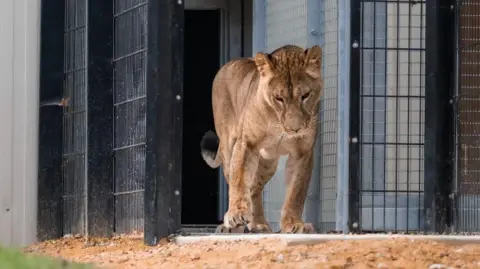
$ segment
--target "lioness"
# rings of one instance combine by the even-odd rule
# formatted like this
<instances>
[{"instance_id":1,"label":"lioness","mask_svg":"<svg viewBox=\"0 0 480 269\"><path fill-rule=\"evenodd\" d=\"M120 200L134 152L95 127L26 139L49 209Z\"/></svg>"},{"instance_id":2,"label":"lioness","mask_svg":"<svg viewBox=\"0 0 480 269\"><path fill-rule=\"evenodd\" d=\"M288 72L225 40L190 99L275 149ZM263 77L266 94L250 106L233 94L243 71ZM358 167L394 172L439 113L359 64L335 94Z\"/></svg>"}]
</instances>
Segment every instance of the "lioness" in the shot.
<instances>
[{"instance_id":1,"label":"lioness","mask_svg":"<svg viewBox=\"0 0 480 269\"><path fill-rule=\"evenodd\" d=\"M233 60L224 65L217 73L213 82L212 99L216 134L210 130L205 134L201 142L201 153L208 165L216 169L222 162L225 177L229 186L229 208L224 217L224 223L217 228L217 232L227 232L247 228L251 232L272 232L265 218L262 203L262 192L265 185L275 173L280 155L287 155L286 176L287 191L281 214L281 233L314 233L314 225L305 223L301 219L313 165L313 147L316 139L319 105L323 84L321 73L322 51L318 45L306 50L292 45L286 45L268 54L258 52L254 58Z\"/></svg>"}]
</instances>

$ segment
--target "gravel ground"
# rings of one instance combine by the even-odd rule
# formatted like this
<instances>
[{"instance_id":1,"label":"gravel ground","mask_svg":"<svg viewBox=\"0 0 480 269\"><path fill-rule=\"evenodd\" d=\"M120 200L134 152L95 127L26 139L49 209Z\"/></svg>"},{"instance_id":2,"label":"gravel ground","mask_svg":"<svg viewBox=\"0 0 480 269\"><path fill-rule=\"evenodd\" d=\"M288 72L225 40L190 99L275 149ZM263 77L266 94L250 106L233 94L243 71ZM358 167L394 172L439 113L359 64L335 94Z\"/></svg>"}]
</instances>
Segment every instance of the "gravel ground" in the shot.
<instances>
[{"instance_id":1,"label":"gravel ground","mask_svg":"<svg viewBox=\"0 0 480 269\"><path fill-rule=\"evenodd\" d=\"M268 239L257 241L212 242L200 242L180 246L166 240L160 241L159 245L154 247L144 246L141 236L117 236L111 239L91 239L87 241L79 237L72 237L51 241L43 242L26 248L25 252L61 257L67 260L80 262L93 263L101 268L112 268L125 269L129 268L142 269L165 268L217 268L222 269L235 268L306 268L402 268L409 269L420 268L431 269L454 268L480 268L480 244L456 244L419 240L395 238L390 240L334 241L312 245L296 245L288 246L282 241L275 239Z\"/></svg>"}]
</instances>

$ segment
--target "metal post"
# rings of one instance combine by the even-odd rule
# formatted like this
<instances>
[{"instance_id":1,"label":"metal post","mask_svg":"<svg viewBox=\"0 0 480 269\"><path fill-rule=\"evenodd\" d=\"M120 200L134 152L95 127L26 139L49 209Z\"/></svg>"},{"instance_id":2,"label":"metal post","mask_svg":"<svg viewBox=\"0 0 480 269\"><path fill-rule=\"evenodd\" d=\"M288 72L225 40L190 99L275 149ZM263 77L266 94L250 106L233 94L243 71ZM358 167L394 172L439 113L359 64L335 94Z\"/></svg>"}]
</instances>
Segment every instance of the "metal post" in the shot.
<instances>
[{"instance_id":1,"label":"metal post","mask_svg":"<svg viewBox=\"0 0 480 269\"><path fill-rule=\"evenodd\" d=\"M452 42L444 42L451 39L451 13L448 0L426 1L426 81L425 96L426 100L425 111L425 141L424 152L425 156L424 175L425 180L424 193L424 207L425 221L424 228L426 232L443 232L448 222L449 200L448 195L450 190L452 174L450 159L450 153L452 138L452 122L446 119L451 119L452 107L450 100L450 89L451 83L450 79L453 53Z\"/></svg>"},{"instance_id":2,"label":"metal post","mask_svg":"<svg viewBox=\"0 0 480 269\"><path fill-rule=\"evenodd\" d=\"M361 0L351 0L351 32L350 47L351 51L350 58L350 112L349 133L349 188L349 197L348 201L349 215L348 223L350 231L355 232L359 231L360 227L360 175L361 177L359 144L360 134L360 67L360 38L361 30L360 26L361 22Z\"/></svg>"},{"instance_id":3,"label":"metal post","mask_svg":"<svg viewBox=\"0 0 480 269\"><path fill-rule=\"evenodd\" d=\"M350 115L347 109L350 104L350 73L351 27L350 21L351 17L350 4L351 0L338 0L338 84L337 107L338 126L337 141L337 187L336 210L336 230L341 231L345 233L349 232L348 222L349 210L349 130Z\"/></svg>"},{"instance_id":4,"label":"metal post","mask_svg":"<svg viewBox=\"0 0 480 269\"><path fill-rule=\"evenodd\" d=\"M148 1L148 40L147 87L147 140L146 165L147 173L145 185L145 227L144 240L147 245L156 245L160 239L178 231L181 226L182 143L183 53L184 5L184 1L178 0Z\"/></svg>"}]
</instances>

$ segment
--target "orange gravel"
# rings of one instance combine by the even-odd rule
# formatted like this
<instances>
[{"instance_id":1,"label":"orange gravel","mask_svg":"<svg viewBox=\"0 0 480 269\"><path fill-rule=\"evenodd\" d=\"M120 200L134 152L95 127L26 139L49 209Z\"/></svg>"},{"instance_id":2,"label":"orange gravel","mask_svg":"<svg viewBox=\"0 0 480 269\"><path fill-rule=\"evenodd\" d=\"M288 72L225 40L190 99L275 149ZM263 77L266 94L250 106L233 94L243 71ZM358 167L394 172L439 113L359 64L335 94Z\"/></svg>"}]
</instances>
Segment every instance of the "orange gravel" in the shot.
<instances>
[{"instance_id":1,"label":"orange gravel","mask_svg":"<svg viewBox=\"0 0 480 269\"><path fill-rule=\"evenodd\" d=\"M401 268L410 269L419 268L432 269L455 268L480 268L480 244L458 245L429 241L405 239L399 239L372 241L333 241L312 245L300 245L288 246L280 240L269 239L260 241L212 242L203 242L179 246L164 239L158 246L152 247L143 245L143 239L138 237L117 236L111 239L90 239L87 244L83 238L65 238L36 244L26 248L26 252L49 255L79 262L93 263L102 268L134 269L173 268L213 268L225 269L232 268L300 268Z\"/></svg>"}]
</instances>

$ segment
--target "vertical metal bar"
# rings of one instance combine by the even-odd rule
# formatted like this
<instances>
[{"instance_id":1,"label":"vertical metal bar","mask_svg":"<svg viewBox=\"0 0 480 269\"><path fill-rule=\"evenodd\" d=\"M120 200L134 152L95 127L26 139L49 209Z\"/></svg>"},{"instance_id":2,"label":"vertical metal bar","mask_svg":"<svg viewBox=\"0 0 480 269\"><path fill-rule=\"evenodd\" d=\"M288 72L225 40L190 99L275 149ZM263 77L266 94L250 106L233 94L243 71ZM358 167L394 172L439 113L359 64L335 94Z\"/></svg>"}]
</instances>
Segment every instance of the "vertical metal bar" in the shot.
<instances>
[{"instance_id":1,"label":"vertical metal bar","mask_svg":"<svg viewBox=\"0 0 480 269\"><path fill-rule=\"evenodd\" d=\"M371 159L372 164L372 168L371 175L372 175L371 182L371 211L372 209L371 221L372 225L370 229L375 230L375 198L376 194L375 189L376 191L375 184L375 176L376 172L375 165L375 152L376 138L375 127L376 97L372 97L372 103L373 101L372 110L372 120L373 124L371 133L372 135L371 142L372 142L371 146L372 160ZM373 1L373 44L373 48L372 50L373 54L372 61L373 65L372 84L372 95L376 96L376 73L377 69L376 64L376 14L377 10L376 9L377 3ZM361 97L361 101L363 104L363 97ZM367 130L362 130L362 134ZM363 121L360 125L363 126ZM361 94L363 95L363 89ZM363 110L361 113L363 114ZM361 33L364 34L364 32ZM363 167L360 168L363 169Z\"/></svg>"},{"instance_id":2,"label":"vertical metal bar","mask_svg":"<svg viewBox=\"0 0 480 269\"><path fill-rule=\"evenodd\" d=\"M387 229L387 220L386 216L387 214L386 210L387 206L387 192L390 190L387 190L387 151L388 143L387 132L388 124L387 126L388 118L388 112L387 114L388 108L387 104L388 96L388 89L387 91L388 83L388 37L389 37L388 33L389 29L388 24L389 20L388 15L388 9L390 3L386 2L384 12L385 10L385 30L384 34L385 38L384 48L384 55L385 59L384 68L385 75L384 108L384 127L383 125L385 135L384 140L385 143L383 147L383 160L384 178L383 191L384 189L383 196L383 228L385 232Z\"/></svg>"},{"instance_id":3,"label":"vertical metal bar","mask_svg":"<svg viewBox=\"0 0 480 269\"><path fill-rule=\"evenodd\" d=\"M39 141L38 198L37 237L40 241L57 238L61 237L63 232L62 228L63 224L62 219L63 214L62 199L62 164L63 118L62 107L58 106L42 106L40 109ZM65 1L43 0L41 3L41 29L40 70L40 100L44 101L57 98L62 97L63 93L64 42Z\"/></svg>"},{"instance_id":4,"label":"vertical metal bar","mask_svg":"<svg viewBox=\"0 0 480 269\"><path fill-rule=\"evenodd\" d=\"M183 82L183 53L184 1L165 0L165 1L148 1L148 46L147 81L147 148L146 159L147 175L145 185L145 227L144 240L147 245L155 245L160 239L178 231L181 225L182 140Z\"/></svg>"},{"instance_id":5,"label":"vertical metal bar","mask_svg":"<svg viewBox=\"0 0 480 269\"><path fill-rule=\"evenodd\" d=\"M398 229L398 183L399 185L398 178L399 180L398 174L398 170L399 148L398 146L399 140L399 94L400 96L399 90L399 86L400 80L399 76L400 64L400 50L396 50L396 65L397 63L396 70L396 89L395 93L396 95L395 99L396 103L395 108L396 109L395 114L396 119L395 120L395 193L394 191L395 199L395 223L394 230L397 231ZM397 47L399 46L400 40L400 29L399 31L400 23L400 2L397 2L396 17L397 18L396 25L396 35Z\"/></svg>"},{"instance_id":6,"label":"vertical metal bar","mask_svg":"<svg viewBox=\"0 0 480 269\"><path fill-rule=\"evenodd\" d=\"M304 221L311 223L317 223L319 219L318 215L320 204L319 194L320 188L320 163L319 163L321 156L319 156L321 149L321 145L320 141L315 142L314 157L314 166L307 196L304 209ZM307 47L311 47L315 45L321 45L319 38L320 18L320 12L319 1L315 0L307 0ZM320 117L320 112L317 116Z\"/></svg>"},{"instance_id":7,"label":"vertical metal bar","mask_svg":"<svg viewBox=\"0 0 480 269\"><path fill-rule=\"evenodd\" d=\"M461 39L459 15L462 7L461 5L462 1L458 0L454 0L453 6L455 10L454 21L454 36L453 45L455 50L454 57L454 75L453 79L454 87L454 91L452 100L453 102L453 109L452 116L454 127L453 160L453 176L452 193L453 197L452 202L452 232L459 232L459 218L458 188L458 182L460 175L460 137L459 103L460 80L461 68L460 37Z\"/></svg>"},{"instance_id":8,"label":"vertical metal bar","mask_svg":"<svg viewBox=\"0 0 480 269\"><path fill-rule=\"evenodd\" d=\"M350 124L349 128L350 132L349 140L350 144L349 181L349 219L348 223L350 231L355 232L360 231L360 175L360 153L359 149L360 133L360 67L360 37L361 31L360 27L361 11L361 0L351 0L351 47L350 70Z\"/></svg>"},{"instance_id":9,"label":"vertical metal bar","mask_svg":"<svg viewBox=\"0 0 480 269\"><path fill-rule=\"evenodd\" d=\"M411 144L410 143L410 113L411 115L410 106L410 101L411 101L410 97L411 67L411 9L412 5L410 4L408 7L408 37L407 42L408 40L407 51L408 55L407 57L408 61L407 72L407 127L407 144ZM407 195L406 200L407 198L406 210L407 214L406 219L406 230L408 233L409 229L410 193L410 158L411 146L409 145L407 147L407 155L406 159L407 163L407 168L406 170L407 176L406 180L407 184Z\"/></svg>"},{"instance_id":10,"label":"vertical metal bar","mask_svg":"<svg viewBox=\"0 0 480 269\"><path fill-rule=\"evenodd\" d=\"M87 108L88 112L87 117L88 143L87 147L88 153L87 157L88 167L88 230L90 235L97 236L108 236L114 232L113 180L113 112L113 48L113 0L104 1L89 1L87 13L88 37L88 65L87 84L88 89Z\"/></svg>"},{"instance_id":11,"label":"vertical metal bar","mask_svg":"<svg viewBox=\"0 0 480 269\"><path fill-rule=\"evenodd\" d=\"M88 195L89 191L89 186L88 181L89 177L88 170L89 172L88 165L89 167L88 158L88 152L89 152L88 148L88 110L88 101L85 105L85 114L87 115L84 119L84 124L87 128L85 131L87 135L85 135L85 151L84 155L86 159L84 162L84 194L83 192L84 198L84 214L85 218L84 222L85 230L85 235L88 240L89 234L89 219L88 215L89 209L88 204L89 206L89 199ZM84 59L85 66L88 71L88 62L89 56L88 54L89 48L88 44L89 40L88 32L89 28L89 9L88 11L89 4L89 0L85 0L85 17L87 18L85 22L85 31L87 34L84 43L85 48ZM88 91L89 87L87 82L85 92L85 99L88 100ZM85 73L85 81L88 82L89 80L89 75L87 70ZM113 125L112 128L113 131Z\"/></svg>"},{"instance_id":12,"label":"vertical metal bar","mask_svg":"<svg viewBox=\"0 0 480 269\"><path fill-rule=\"evenodd\" d=\"M349 202L349 165L348 161L349 151L349 130L350 114L346 111L350 104L350 79L351 61L350 56L352 47L351 44L351 2L356 0L339 0L338 4L338 79L337 112L338 127L337 138L337 187L336 210L336 231L343 231L345 234L349 232L348 220L350 203Z\"/></svg>"},{"instance_id":13,"label":"vertical metal bar","mask_svg":"<svg viewBox=\"0 0 480 269\"><path fill-rule=\"evenodd\" d=\"M224 175L223 166L220 166L218 170L219 196L218 219L220 223L223 219L224 215L228 209L228 185ZM225 15L226 9L220 9L220 62L219 66L222 66L227 63L228 59L227 54L225 53L227 45L225 41L227 40L226 29L228 22Z\"/></svg>"},{"instance_id":14,"label":"vertical metal bar","mask_svg":"<svg viewBox=\"0 0 480 269\"><path fill-rule=\"evenodd\" d=\"M449 174L449 154L451 139L449 135L450 131L450 122L444 119L450 119L451 107L449 103L450 87L450 71L448 67L452 63L450 55L454 54L448 51L452 45L444 41L452 37L449 28L449 23L450 9L448 4L448 0L441 0L439 1L426 1L426 83L425 96L426 100L425 111L425 179L424 196L425 224L424 228L426 232L443 232L445 227L448 208L448 192L450 175Z\"/></svg>"}]
</instances>

